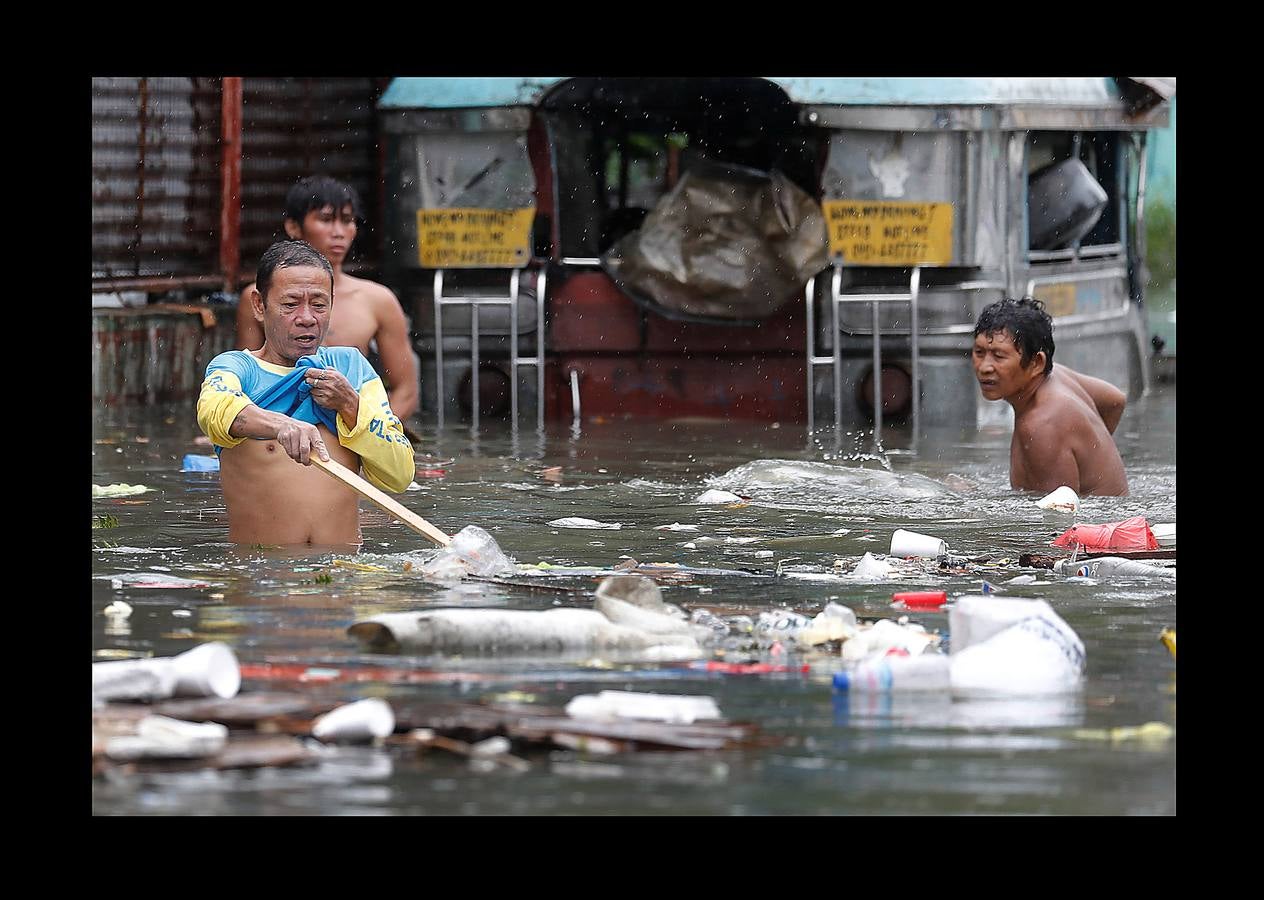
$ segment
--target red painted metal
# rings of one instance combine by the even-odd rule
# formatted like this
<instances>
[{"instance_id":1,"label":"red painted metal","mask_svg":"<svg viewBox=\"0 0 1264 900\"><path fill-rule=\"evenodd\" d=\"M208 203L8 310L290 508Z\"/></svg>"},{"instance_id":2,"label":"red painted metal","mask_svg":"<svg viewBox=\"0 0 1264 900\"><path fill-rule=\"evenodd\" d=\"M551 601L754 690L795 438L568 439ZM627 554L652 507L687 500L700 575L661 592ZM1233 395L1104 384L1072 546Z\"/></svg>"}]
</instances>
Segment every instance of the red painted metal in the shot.
<instances>
[{"instance_id":1,"label":"red painted metal","mask_svg":"<svg viewBox=\"0 0 1264 900\"><path fill-rule=\"evenodd\" d=\"M782 352L798 352L806 343L804 304L791 300L773 316L756 326L702 324L672 320L651 311L645 311L622 292L604 272L585 271L556 279L550 287L550 350L557 352L612 352L645 351L664 354Z\"/></svg>"},{"instance_id":2,"label":"red painted metal","mask_svg":"<svg viewBox=\"0 0 1264 900\"><path fill-rule=\"evenodd\" d=\"M537 216L548 215L550 220L550 258L557 258L560 238L557 219L554 209L554 184L547 130L543 122L539 117L534 117L527 133L528 153L536 183L536 202Z\"/></svg>"},{"instance_id":3,"label":"red painted metal","mask_svg":"<svg viewBox=\"0 0 1264 900\"><path fill-rule=\"evenodd\" d=\"M242 77L224 77L223 81L222 110L221 222L220 265L225 291L234 291L237 286L240 264L241 180L242 140Z\"/></svg>"},{"instance_id":4,"label":"red painted metal","mask_svg":"<svg viewBox=\"0 0 1264 900\"><path fill-rule=\"evenodd\" d=\"M806 419L806 392L803 356L758 354L681 356L660 354L600 355L565 353L546 363L546 407L553 419L564 420L571 416L570 371L578 372L582 415L586 418L600 416L733 418L797 423Z\"/></svg>"}]
</instances>

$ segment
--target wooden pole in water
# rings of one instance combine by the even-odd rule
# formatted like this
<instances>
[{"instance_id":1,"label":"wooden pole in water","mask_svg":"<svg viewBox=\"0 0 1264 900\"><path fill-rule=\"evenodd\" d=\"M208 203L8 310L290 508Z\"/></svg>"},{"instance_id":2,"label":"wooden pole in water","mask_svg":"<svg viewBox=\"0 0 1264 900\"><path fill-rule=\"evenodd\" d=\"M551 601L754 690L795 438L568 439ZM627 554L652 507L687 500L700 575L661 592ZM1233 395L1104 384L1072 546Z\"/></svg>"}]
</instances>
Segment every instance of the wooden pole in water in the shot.
<instances>
[{"instance_id":1,"label":"wooden pole in water","mask_svg":"<svg viewBox=\"0 0 1264 900\"><path fill-rule=\"evenodd\" d=\"M332 460L325 462L313 451L310 456L311 464L330 475L373 503L412 530L441 546L448 546L452 539L445 533L395 500L351 470Z\"/></svg>"},{"instance_id":2,"label":"wooden pole in water","mask_svg":"<svg viewBox=\"0 0 1264 900\"><path fill-rule=\"evenodd\" d=\"M236 290L240 263L240 214L242 139L242 77L224 77L222 81L222 130L220 268L223 278L223 290L230 293Z\"/></svg>"}]
</instances>

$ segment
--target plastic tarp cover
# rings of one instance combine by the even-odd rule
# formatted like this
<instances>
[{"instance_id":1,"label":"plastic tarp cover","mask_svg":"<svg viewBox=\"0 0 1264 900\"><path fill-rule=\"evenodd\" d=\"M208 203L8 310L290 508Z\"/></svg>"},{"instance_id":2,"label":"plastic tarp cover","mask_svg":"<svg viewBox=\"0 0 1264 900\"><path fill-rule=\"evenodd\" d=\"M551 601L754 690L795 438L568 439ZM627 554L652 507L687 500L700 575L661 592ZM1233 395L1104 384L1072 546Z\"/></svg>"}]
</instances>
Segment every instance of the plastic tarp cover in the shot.
<instances>
[{"instance_id":1,"label":"plastic tarp cover","mask_svg":"<svg viewBox=\"0 0 1264 900\"><path fill-rule=\"evenodd\" d=\"M708 162L689 169L647 216L639 229L620 238L601 259L604 269L633 300L669 318L700 321L756 322L770 316L801 291L808 280L827 264L827 239L825 219L818 203L779 171L763 172Z\"/></svg>"},{"instance_id":2,"label":"plastic tarp cover","mask_svg":"<svg viewBox=\"0 0 1264 900\"><path fill-rule=\"evenodd\" d=\"M1119 522L1101 525L1082 524L1073 526L1052 542L1053 546L1068 549L1082 548L1089 551L1109 550L1126 551L1143 551L1159 549L1159 545L1144 516L1136 516Z\"/></svg>"}]
</instances>

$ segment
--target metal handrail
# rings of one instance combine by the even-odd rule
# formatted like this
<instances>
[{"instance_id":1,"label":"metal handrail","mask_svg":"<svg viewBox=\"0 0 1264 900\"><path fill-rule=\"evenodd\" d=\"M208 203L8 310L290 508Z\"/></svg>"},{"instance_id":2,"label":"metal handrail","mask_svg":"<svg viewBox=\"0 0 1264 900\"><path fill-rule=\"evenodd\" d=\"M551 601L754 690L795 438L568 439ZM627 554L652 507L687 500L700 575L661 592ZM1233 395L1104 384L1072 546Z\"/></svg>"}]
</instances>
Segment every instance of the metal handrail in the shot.
<instances>
[{"instance_id":1,"label":"metal handrail","mask_svg":"<svg viewBox=\"0 0 1264 900\"><path fill-rule=\"evenodd\" d=\"M479 424L479 353L480 349L479 312L482 306L508 306L510 322L511 420L516 429L518 418L518 370L520 366L533 365L537 366L537 427L542 429L544 416L544 293L547 279L543 270L537 273L536 286L536 354L534 359L518 357L517 307L520 295L521 268L510 270L509 296L497 295L465 295L443 296L444 269L436 269L434 277L433 293L434 298L437 419L437 426L442 429L444 422L442 309L448 306L468 306L471 313L471 428L477 431Z\"/></svg>"},{"instance_id":2,"label":"metal handrail","mask_svg":"<svg viewBox=\"0 0 1264 900\"><path fill-rule=\"evenodd\" d=\"M890 293L873 294L843 293L841 289L842 268L835 264L831 281L831 302L833 338L833 354L827 357L817 356L815 350L815 276L808 281L805 296L806 305L807 347L808 428L810 433L815 430L814 366L829 364L833 366L834 408L835 433L842 433L842 366L840 332L841 328L840 309L844 304L867 302L873 306L873 337L874 436L877 443L881 442L882 421L880 304L884 302L909 302L911 316L912 400L914 447L920 430L920 354L918 318L921 266L912 267L908 292L900 294Z\"/></svg>"}]
</instances>

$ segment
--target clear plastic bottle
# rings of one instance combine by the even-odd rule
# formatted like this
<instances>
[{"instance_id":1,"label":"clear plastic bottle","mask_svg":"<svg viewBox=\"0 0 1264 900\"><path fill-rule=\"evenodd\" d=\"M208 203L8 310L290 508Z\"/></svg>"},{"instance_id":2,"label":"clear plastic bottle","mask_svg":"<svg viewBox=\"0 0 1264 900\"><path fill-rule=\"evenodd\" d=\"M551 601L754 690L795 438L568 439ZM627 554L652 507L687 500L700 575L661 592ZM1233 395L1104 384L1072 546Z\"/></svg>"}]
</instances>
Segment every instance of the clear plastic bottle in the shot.
<instances>
[{"instance_id":1,"label":"clear plastic bottle","mask_svg":"<svg viewBox=\"0 0 1264 900\"><path fill-rule=\"evenodd\" d=\"M835 673L832 685L840 691L875 692L898 691L947 691L950 685L949 672L951 658L944 654L933 653L906 657L892 656L866 661L847 671Z\"/></svg>"},{"instance_id":2,"label":"clear plastic bottle","mask_svg":"<svg viewBox=\"0 0 1264 900\"><path fill-rule=\"evenodd\" d=\"M1114 576L1131 576L1172 577L1176 574L1174 570L1119 557L1097 557L1072 563L1070 559L1059 560L1054 567L1056 573L1064 575L1097 578L1108 578Z\"/></svg>"}]
</instances>

